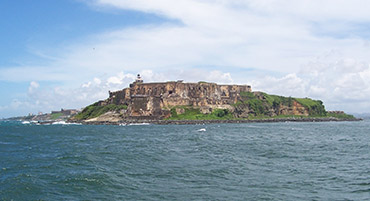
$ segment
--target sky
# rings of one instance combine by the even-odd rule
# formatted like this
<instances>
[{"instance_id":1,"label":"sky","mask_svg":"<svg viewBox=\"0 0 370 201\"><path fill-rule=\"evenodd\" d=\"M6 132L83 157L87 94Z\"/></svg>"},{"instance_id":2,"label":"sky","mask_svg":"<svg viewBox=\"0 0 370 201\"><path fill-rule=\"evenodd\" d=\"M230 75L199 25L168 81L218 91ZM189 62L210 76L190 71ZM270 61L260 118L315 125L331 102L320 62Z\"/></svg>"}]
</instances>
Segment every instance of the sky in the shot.
<instances>
[{"instance_id":1,"label":"sky","mask_svg":"<svg viewBox=\"0 0 370 201\"><path fill-rule=\"evenodd\" d=\"M207 81L225 84L247 84L252 86L252 90L293 97L307 97L322 100L328 110L343 110L349 113L370 113L370 11L370 1L364 0L207 0L19 0L2 0L0 4L0 118L24 115L61 109L80 108L108 97L108 92L123 89L140 73L145 82L180 80L187 82Z\"/></svg>"}]
</instances>

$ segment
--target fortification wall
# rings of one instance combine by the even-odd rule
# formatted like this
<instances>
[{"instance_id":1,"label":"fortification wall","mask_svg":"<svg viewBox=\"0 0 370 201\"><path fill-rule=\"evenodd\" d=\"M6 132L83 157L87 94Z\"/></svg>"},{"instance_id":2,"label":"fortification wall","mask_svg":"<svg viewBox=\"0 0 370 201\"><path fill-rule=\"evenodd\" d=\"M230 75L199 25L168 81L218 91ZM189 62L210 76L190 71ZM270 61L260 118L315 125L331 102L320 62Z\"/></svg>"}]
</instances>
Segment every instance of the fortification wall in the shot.
<instances>
[{"instance_id":1,"label":"fortification wall","mask_svg":"<svg viewBox=\"0 0 370 201\"><path fill-rule=\"evenodd\" d=\"M251 87L247 85L218 85L214 83L193 83L171 82L164 83L150 83L132 84L130 87L130 94L133 96L137 95L156 96L163 96L175 94L182 96L193 97L195 98L204 96L213 97L218 97L222 96L229 97L236 93L239 93L243 91L251 91Z\"/></svg>"},{"instance_id":2,"label":"fortification wall","mask_svg":"<svg viewBox=\"0 0 370 201\"><path fill-rule=\"evenodd\" d=\"M164 99L175 99L173 100L168 100L169 103L175 101L176 103L180 101L179 99L188 99L183 101L185 104L189 104L194 101L198 99L207 98L206 104L228 104L223 100L235 100L240 92L251 92L251 87L247 85L218 85L214 83L193 83L171 82L166 82L164 83L149 83L131 84L130 88L126 88L122 90L114 92L109 92L109 103L114 104L123 104L134 97L161 97Z\"/></svg>"},{"instance_id":3,"label":"fortification wall","mask_svg":"<svg viewBox=\"0 0 370 201\"><path fill-rule=\"evenodd\" d=\"M197 107L218 108L236 103L240 92L251 92L251 87L247 85L218 85L215 83L205 83L201 82L197 83L184 83L180 81L175 82L151 83L136 83L130 84L130 87L116 92L109 92L109 98L103 103L105 104L128 105L129 115L132 116L164 116L169 115L167 110L173 106L190 105Z\"/></svg>"}]
</instances>

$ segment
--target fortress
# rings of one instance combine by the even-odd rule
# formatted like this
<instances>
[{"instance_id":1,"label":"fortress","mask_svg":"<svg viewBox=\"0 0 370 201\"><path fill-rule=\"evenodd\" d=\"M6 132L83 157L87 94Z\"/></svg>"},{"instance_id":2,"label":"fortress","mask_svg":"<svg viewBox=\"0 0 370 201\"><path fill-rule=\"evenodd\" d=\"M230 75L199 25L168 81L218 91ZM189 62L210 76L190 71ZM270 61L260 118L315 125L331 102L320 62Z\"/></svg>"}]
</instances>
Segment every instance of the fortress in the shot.
<instances>
[{"instance_id":1,"label":"fortress","mask_svg":"<svg viewBox=\"0 0 370 201\"><path fill-rule=\"evenodd\" d=\"M272 95L262 92L252 92L251 86L247 85L219 85L215 83L200 82L196 83L185 83L181 80L177 81L160 82L152 83L144 83L139 74L136 80L130 84L128 88L113 92L109 92L109 97L86 107L78 114L74 118L74 120L88 122L115 122L163 120L199 120L212 119L235 120L255 118L269 118L289 116L300 117L306 117L313 116L325 117L328 115L344 116L347 114L341 113L327 113L321 100L313 100L309 98L297 98Z\"/></svg>"},{"instance_id":2,"label":"fortress","mask_svg":"<svg viewBox=\"0 0 370 201\"><path fill-rule=\"evenodd\" d=\"M139 74L136 81L130 84L129 88L114 92L109 92L109 98L104 101L99 102L99 105L106 105L110 104L121 105L126 105L128 109L125 116L129 117L154 118L165 118L170 116L170 108L177 106L191 106L199 108L202 113L210 113L214 108L223 109L230 109L231 105L236 103L241 92L251 92L251 86L247 85L219 85L215 83L197 82L199 83L184 83L182 80L157 83L144 83ZM180 109L176 112L181 113Z\"/></svg>"}]
</instances>

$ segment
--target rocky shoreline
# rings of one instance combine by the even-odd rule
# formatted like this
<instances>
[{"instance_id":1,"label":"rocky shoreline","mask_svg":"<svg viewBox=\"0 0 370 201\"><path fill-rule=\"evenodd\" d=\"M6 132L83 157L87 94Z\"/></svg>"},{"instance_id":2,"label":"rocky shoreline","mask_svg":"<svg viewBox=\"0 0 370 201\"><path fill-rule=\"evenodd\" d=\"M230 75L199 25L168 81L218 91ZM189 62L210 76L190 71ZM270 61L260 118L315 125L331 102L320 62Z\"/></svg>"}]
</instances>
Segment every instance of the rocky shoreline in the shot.
<instances>
[{"instance_id":1,"label":"rocky shoreline","mask_svg":"<svg viewBox=\"0 0 370 201\"><path fill-rule=\"evenodd\" d=\"M361 121L363 120L358 118L350 119L341 119L333 117L312 117L300 118L293 117L289 118L277 118L255 119L249 120L245 119L237 120L142 120L144 119L137 120L133 119L129 120L113 122L107 121L94 121L90 122L80 121L72 121L69 123L80 123L86 125L116 125L139 124L146 124L169 125L178 125L201 124L214 124L237 123L263 123L286 122L330 122L353 121Z\"/></svg>"}]
</instances>

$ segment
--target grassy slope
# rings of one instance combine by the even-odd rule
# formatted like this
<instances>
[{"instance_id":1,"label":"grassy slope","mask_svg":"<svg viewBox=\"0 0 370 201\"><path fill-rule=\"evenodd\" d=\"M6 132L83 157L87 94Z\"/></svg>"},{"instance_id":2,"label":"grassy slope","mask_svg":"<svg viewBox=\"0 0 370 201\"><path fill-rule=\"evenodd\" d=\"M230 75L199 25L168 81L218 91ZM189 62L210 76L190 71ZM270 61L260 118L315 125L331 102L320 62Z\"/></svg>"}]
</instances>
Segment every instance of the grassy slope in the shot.
<instances>
[{"instance_id":1,"label":"grassy slope","mask_svg":"<svg viewBox=\"0 0 370 201\"><path fill-rule=\"evenodd\" d=\"M354 119L356 118L352 115L348 114L343 113L345 114L339 114L327 113L327 117L334 117L340 119Z\"/></svg>"},{"instance_id":2,"label":"grassy slope","mask_svg":"<svg viewBox=\"0 0 370 201\"><path fill-rule=\"evenodd\" d=\"M299 103L308 110L310 116L317 116L322 117L326 116L326 111L322 101L309 99L310 98L300 98L286 97L274 95L270 95L265 93L260 93L264 97L262 100L256 97L255 93L249 92L241 92L242 101L236 104L243 104L254 111L256 115L254 116L268 116L268 110L272 108L276 109L282 105L284 106L291 107L295 101Z\"/></svg>"},{"instance_id":3,"label":"grassy slope","mask_svg":"<svg viewBox=\"0 0 370 201\"><path fill-rule=\"evenodd\" d=\"M127 109L127 106L125 105L117 105L111 104L104 106L99 106L98 103L94 103L94 104L88 106L84 108L82 112L78 113L77 115L72 118L75 120L84 120L94 118L99 116L109 111L118 111L123 109Z\"/></svg>"},{"instance_id":4,"label":"grassy slope","mask_svg":"<svg viewBox=\"0 0 370 201\"><path fill-rule=\"evenodd\" d=\"M199 109L200 108L195 108L191 107L181 106L181 108L184 108L185 112L182 114L177 114L176 109L176 107L172 108L171 111L171 117L167 119L170 120L227 120L234 119L234 118L231 112L226 109L215 109L212 113L208 114L202 114Z\"/></svg>"},{"instance_id":5,"label":"grassy slope","mask_svg":"<svg viewBox=\"0 0 370 201\"><path fill-rule=\"evenodd\" d=\"M314 100L307 98L300 98L286 97L262 93L264 99L258 99L254 93L250 92L243 92L240 94L243 99L232 106L237 107L247 107L255 112L255 115L251 115L248 119L284 118L288 118L292 117L299 118L324 117L335 117L341 119L350 119L355 118L351 115L343 114L333 114L327 113L323 104L321 100ZM236 119L230 111L217 109L210 114L201 114L199 108L188 107L180 106L185 109L185 113L181 114L177 114L175 108L177 107L171 109L171 116L168 120L227 120ZM288 106L288 107L292 106L295 100L308 110L310 116L287 115L269 116L268 112L270 108L278 107L281 105Z\"/></svg>"}]
</instances>

